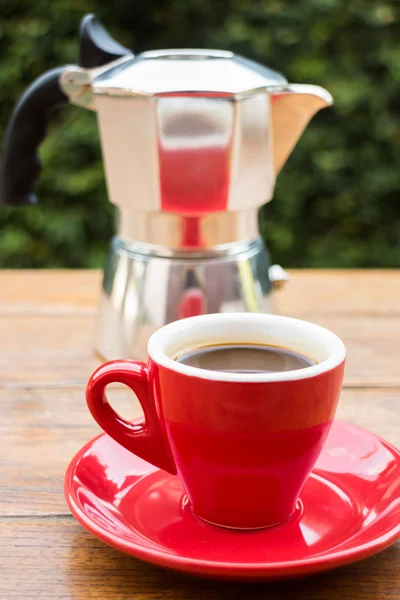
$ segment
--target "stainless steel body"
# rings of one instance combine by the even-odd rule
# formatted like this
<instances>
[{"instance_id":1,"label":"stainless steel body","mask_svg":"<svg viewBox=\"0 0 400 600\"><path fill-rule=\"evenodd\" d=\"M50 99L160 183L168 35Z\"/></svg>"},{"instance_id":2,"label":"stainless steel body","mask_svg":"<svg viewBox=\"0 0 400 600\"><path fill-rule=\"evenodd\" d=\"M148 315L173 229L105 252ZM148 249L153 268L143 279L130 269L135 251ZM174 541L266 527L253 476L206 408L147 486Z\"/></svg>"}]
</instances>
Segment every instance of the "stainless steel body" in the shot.
<instances>
[{"instance_id":1,"label":"stainless steel body","mask_svg":"<svg viewBox=\"0 0 400 600\"><path fill-rule=\"evenodd\" d=\"M105 272L100 311L97 351L106 358L145 357L147 338L155 329L172 320L200 312L272 310L269 291L288 277L276 265L271 269L267 252L258 232L257 210L272 199L276 177L315 112L333 103L330 94L319 86L288 83L284 76L268 68L227 51L196 49L160 50L135 55L112 39L93 15L86 15L81 23L79 65L69 65L49 71L33 82L17 105L7 130L0 182L0 199L11 204L28 204L37 201L32 189L39 162L35 153L44 133L49 113L57 106L68 102L97 112L109 199L116 208L116 236L112 243Z\"/></svg>"},{"instance_id":2,"label":"stainless steel body","mask_svg":"<svg viewBox=\"0 0 400 600\"><path fill-rule=\"evenodd\" d=\"M149 221L166 215L191 216L220 215L224 213L256 213L259 207L272 199L276 177L310 119L317 111L331 103L332 99L327 91L315 85L289 84L281 74L230 52L211 50L181 49L146 52L136 56L129 54L101 68L87 69L72 66L65 69L60 78L61 87L71 103L96 111L105 167L107 185L110 201L119 209L120 231L123 238L137 241L131 227L138 213ZM159 244L156 233L146 237L148 243ZM183 249L187 246L183 238L178 245Z\"/></svg>"},{"instance_id":3,"label":"stainless steel body","mask_svg":"<svg viewBox=\"0 0 400 600\"><path fill-rule=\"evenodd\" d=\"M164 256L158 250L154 253L143 245L125 244L116 238L112 242L104 274L100 305L97 342L97 350L102 357L111 358L131 357L143 360L147 357L147 339L154 331L166 323L176 319L206 312L234 312L238 311L267 312L272 310L272 297L270 293L273 285L269 275L269 256L261 238L251 241L228 244L225 248L200 255L178 253L172 257L170 253Z\"/></svg>"},{"instance_id":4,"label":"stainless steel body","mask_svg":"<svg viewBox=\"0 0 400 600\"><path fill-rule=\"evenodd\" d=\"M285 272L270 268L269 255L258 233L257 209L272 198L276 176L311 116L332 100L327 92L315 86L290 86L281 75L228 52L197 50L146 52L138 57L123 58L104 74L93 74L91 90L84 99L78 95L72 99L97 111L110 199L118 208L117 236L112 243L104 277L100 308L97 344L99 354L107 358L131 357L145 360L147 339L157 328L176 319L205 312L252 311L262 312L273 311L272 289L288 279ZM68 78L80 77L72 71L63 75L64 90L68 92Z\"/></svg>"}]
</instances>

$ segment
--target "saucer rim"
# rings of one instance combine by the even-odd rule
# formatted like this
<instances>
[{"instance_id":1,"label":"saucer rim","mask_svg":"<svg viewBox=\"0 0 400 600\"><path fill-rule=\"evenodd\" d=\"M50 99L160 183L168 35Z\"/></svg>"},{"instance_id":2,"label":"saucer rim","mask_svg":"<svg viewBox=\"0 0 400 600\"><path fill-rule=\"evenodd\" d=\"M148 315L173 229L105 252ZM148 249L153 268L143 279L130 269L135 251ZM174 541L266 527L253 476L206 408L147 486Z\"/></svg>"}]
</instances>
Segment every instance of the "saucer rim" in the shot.
<instances>
[{"instance_id":1,"label":"saucer rim","mask_svg":"<svg viewBox=\"0 0 400 600\"><path fill-rule=\"evenodd\" d=\"M94 523L74 500L72 481L77 463L83 454L99 439L105 436L111 439L107 434L103 432L93 438L82 447L71 460L66 471L64 481L64 493L67 504L76 520L90 533L112 547L144 561L174 570L226 577L230 579L289 576L328 570L369 557L387 548L400 538L400 523L387 532L359 545L349 548L335 551L327 550L311 557L286 561L245 563L192 558L166 552L152 548L145 548L135 541L126 541L110 532L104 534L104 529ZM376 438L383 445L396 457L400 465L400 450L373 432L352 423L336 418L334 422L344 428L354 428Z\"/></svg>"}]
</instances>

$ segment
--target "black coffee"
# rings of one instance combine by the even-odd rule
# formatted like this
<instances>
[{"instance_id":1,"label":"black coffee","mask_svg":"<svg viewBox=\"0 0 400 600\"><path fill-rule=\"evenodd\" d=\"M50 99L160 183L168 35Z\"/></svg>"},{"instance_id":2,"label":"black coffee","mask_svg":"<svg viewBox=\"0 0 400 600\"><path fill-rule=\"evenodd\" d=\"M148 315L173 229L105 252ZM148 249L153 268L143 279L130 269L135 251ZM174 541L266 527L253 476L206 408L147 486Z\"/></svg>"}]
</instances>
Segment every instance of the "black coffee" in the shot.
<instances>
[{"instance_id":1,"label":"black coffee","mask_svg":"<svg viewBox=\"0 0 400 600\"><path fill-rule=\"evenodd\" d=\"M290 371L305 368L317 364L313 359L286 348L277 346L258 344L221 344L202 347L185 352L175 359L183 364L207 370L242 373L266 373Z\"/></svg>"}]
</instances>

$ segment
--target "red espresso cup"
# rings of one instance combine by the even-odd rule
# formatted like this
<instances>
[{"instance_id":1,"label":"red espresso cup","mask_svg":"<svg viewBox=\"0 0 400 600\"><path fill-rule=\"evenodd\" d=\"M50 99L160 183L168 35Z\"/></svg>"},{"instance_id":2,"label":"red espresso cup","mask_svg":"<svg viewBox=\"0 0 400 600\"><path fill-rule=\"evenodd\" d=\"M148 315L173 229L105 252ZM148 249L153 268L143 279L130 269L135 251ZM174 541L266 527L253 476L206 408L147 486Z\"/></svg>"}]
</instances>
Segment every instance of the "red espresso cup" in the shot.
<instances>
[{"instance_id":1,"label":"red espresso cup","mask_svg":"<svg viewBox=\"0 0 400 600\"><path fill-rule=\"evenodd\" d=\"M114 361L104 364L93 373L87 385L87 404L94 418L103 430L121 445L148 462L179 477L195 514L209 523L232 528L249 529L271 526L285 521L293 512L302 489L320 453L332 424L341 388L346 354L344 344L335 334L314 324L282 316L248 313L226 313L191 317L168 324L152 335L148 343L149 364L127 360ZM284 347L314 359L317 364L297 370L268 373L243 373L206 370L177 362L173 357L196 347L223 343L261 343ZM140 422L129 423L116 413L107 401L106 386L115 381L131 387L143 407L144 417Z\"/></svg>"}]
</instances>

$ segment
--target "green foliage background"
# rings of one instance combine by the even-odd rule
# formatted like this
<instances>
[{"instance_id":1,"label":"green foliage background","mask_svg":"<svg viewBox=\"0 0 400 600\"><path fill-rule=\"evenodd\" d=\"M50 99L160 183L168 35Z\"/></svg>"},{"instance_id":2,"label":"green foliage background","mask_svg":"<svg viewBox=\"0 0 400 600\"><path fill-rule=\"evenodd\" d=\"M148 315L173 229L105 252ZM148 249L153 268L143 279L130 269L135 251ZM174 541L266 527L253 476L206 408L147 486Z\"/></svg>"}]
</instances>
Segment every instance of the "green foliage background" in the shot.
<instances>
[{"instance_id":1,"label":"green foliage background","mask_svg":"<svg viewBox=\"0 0 400 600\"><path fill-rule=\"evenodd\" d=\"M42 72L57 65L77 62L77 28L84 13L95 12L117 40L136 51L174 47L205 47L230 49L283 72L291 82L314 83L325 87L334 95L335 107L320 112L312 121L278 179L275 199L262 210L262 229L275 262L288 266L331 267L400 267L400 3L366 0L115 0L111 2L96 0L0 0L0 139L13 105L25 87ZM101 267L113 228L111 207L107 200L95 115L72 106L54 118L41 153L44 168L38 187L39 205L27 208L0 207L0 267Z\"/></svg>"}]
</instances>

